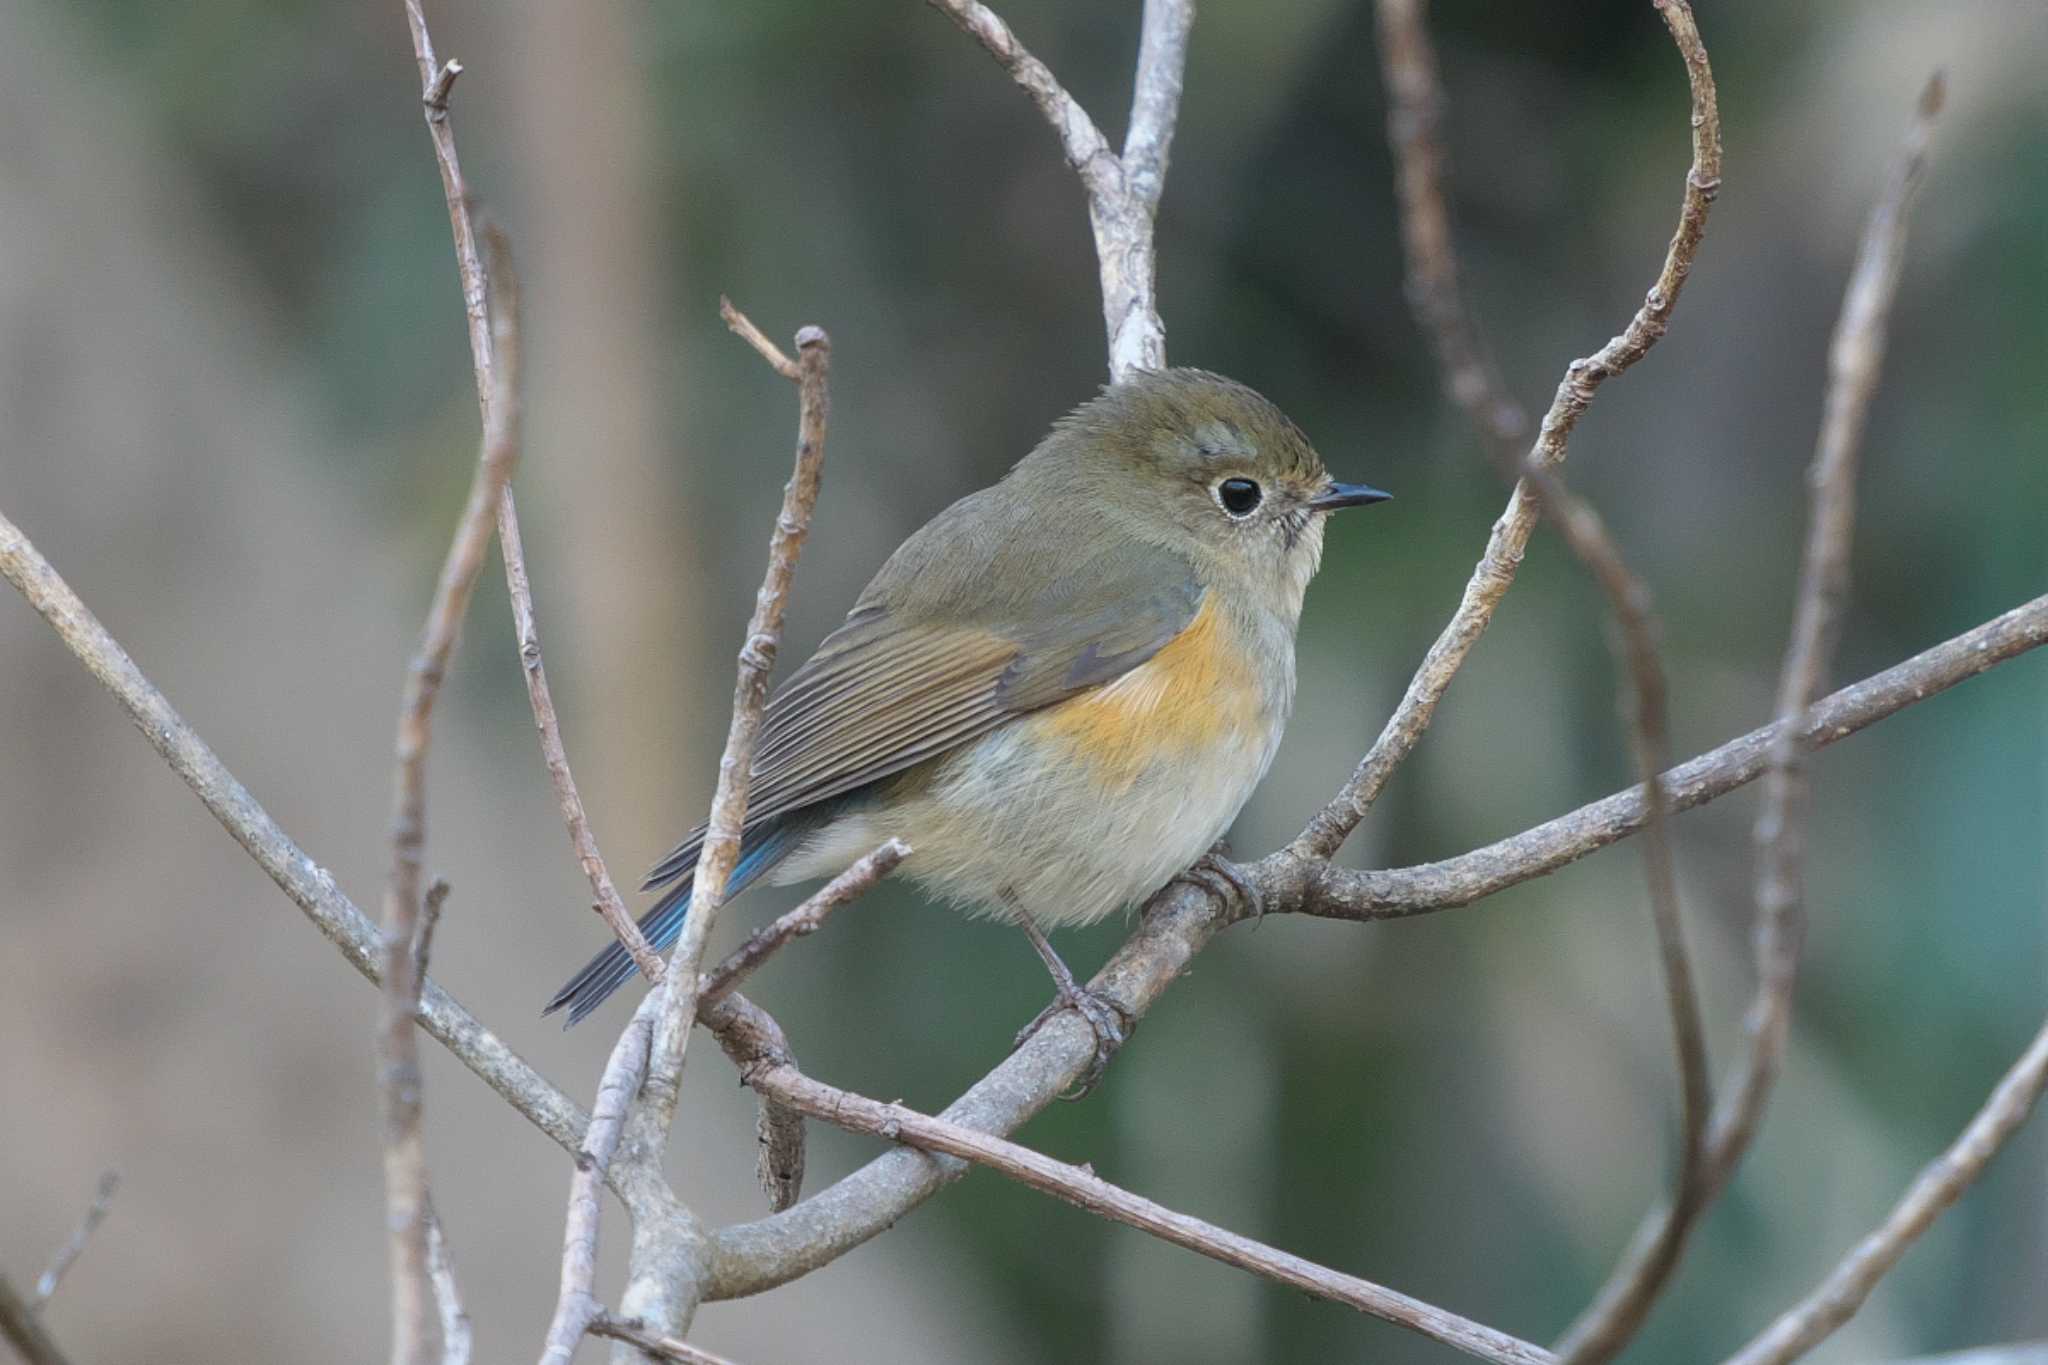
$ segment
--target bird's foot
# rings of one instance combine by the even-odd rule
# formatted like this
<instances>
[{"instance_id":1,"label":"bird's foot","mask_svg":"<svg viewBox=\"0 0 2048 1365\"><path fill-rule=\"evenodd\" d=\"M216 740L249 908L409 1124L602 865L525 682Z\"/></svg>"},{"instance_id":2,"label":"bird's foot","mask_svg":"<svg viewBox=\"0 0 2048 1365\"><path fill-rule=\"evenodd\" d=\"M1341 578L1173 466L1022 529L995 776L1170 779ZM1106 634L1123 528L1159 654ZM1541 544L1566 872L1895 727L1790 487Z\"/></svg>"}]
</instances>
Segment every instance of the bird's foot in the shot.
<instances>
[{"instance_id":1,"label":"bird's foot","mask_svg":"<svg viewBox=\"0 0 2048 1365\"><path fill-rule=\"evenodd\" d=\"M1248 913L1255 924L1263 919L1264 907L1260 894L1242 867L1226 859L1227 845L1221 841L1175 878L1206 890L1227 908L1244 907L1233 917L1242 918Z\"/></svg>"},{"instance_id":2,"label":"bird's foot","mask_svg":"<svg viewBox=\"0 0 2048 1365\"><path fill-rule=\"evenodd\" d=\"M1077 1081L1074 1089L1061 1095L1062 1100L1074 1101L1085 1097L1099 1082L1109 1063L1135 1030L1138 1021L1122 1004L1103 993L1089 990L1070 981L1060 984L1055 999L1016 1035L1013 1047L1021 1046L1049 1020L1064 1010L1072 1009L1088 1023L1095 1037L1095 1051L1087 1069Z\"/></svg>"},{"instance_id":3,"label":"bird's foot","mask_svg":"<svg viewBox=\"0 0 2048 1365\"><path fill-rule=\"evenodd\" d=\"M1021 917L1022 926L1055 982L1057 993L1055 999L1015 1036L1013 1048L1021 1046L1050 1019L1065 1009L1072 1009L1088 1023L1095 1037L1095 1050L1089 1065L1077 1082L1075 1089L1059 1097L1069 1101L1082 1099L1096 1086L1111 1060L1136 1029L1137 1017L1120 1003L1102 993L1082 987L1029 916Z\"/></svg>"}]
</instances>

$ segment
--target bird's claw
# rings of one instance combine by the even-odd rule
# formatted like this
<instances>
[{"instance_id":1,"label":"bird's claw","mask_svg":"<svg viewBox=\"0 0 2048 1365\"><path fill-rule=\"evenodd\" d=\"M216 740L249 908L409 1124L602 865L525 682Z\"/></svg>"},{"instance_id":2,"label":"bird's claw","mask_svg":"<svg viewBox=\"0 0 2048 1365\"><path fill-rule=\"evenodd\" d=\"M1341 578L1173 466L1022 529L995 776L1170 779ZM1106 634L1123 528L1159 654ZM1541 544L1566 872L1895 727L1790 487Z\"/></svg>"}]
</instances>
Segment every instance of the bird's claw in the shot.
<instances>
[{"instance_id":1,"label":"bird's claw","mask_svg":"<svg viewBox=\"0 0 2048 1365\"><path fill-rule=\"evenodd\" d=\"M1244 906L1255 923L1263 919L1264 907L1259 893L1240 867L1225 857L1226 846L1221 841L1175 878L1205 889L1225 907Z\"/></svg>"},{"instance_id":2,"label":"bird's claw","mask_svg":"<svg viewBox=\"0 0 2048 1365\"><path fill-rule=\"evenodd\" d=\"M1070 990L1062 985L1054 1000L1016 1035L1012 1048L1020 1047L1048 1021L1063 1010L1072 1009L1088 1023L1095 1039L1095 1050L1089 1065L1072 1090L1061 1095L1061 1100L1076 1101L1088 1095L1100 1080L1110 1061L1134 1032L1137 1025L1137 1018L1120 1003L1105 994L1076 985Z\"/></svg>"}]
</instances>

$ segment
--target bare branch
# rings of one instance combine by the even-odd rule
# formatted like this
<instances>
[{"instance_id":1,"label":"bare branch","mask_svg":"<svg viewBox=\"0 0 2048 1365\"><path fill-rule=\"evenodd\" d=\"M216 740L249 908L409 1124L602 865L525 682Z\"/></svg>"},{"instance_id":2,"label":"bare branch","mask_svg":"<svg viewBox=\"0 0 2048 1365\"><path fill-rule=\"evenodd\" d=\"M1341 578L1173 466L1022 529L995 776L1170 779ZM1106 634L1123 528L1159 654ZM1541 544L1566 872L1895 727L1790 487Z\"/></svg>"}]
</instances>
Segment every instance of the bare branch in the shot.
<instances>
[{"instance_id":1,"label":"bare branch","mask_svg":"<svg viewBox=\"0 0 2048 1365\"><path fill-rule=\"evenodd\" d=\"M433 708L459 638L462 621L489 548L494 509L515 468L519 452L518 400L509 393L485 404L485 428L478 465L408 671L398 724L390 833L391 853L383 906L384 1001L377 1038L385 1130L386 1223L393 1278L393 1363L424 1365L435 1326L433 1286L428 1267L427 1180L421 1122L421 1079L414 1022L419 1006L420 867L425 836L425 774ZM499 364L491 382L517 381L517 290L509 274L499 281L493 340ZM499 254L509 269L509 252Z\"/></svg>"},{"instance_id":2,"label":"bare branch","mask_svg":"<svg viewBox=\"0 0 2048 1365\"><path fill-rule=\"evenodd\" d=\"M648 1331L637 1321L601 1314L590 1326L590 1334L627 1342L649 1356L686 1365L734 1365L727 1358L702 1349L680 1339Z\"/></svg>"},{"instance_id":3,"label":"bare branch","mask_svg":"<svg viewBox=\"0 0 2048 1365\"><path fill-rule=\"evenodd\" d=\"M382 980L380 930L337 887L331 875L301 850L180 716L21 531L0 514L0 571L51 625L66 646L121 705L142 734L252 858L362 974L375 983ZM420 1022L462 1062L558 1144L574 1152L588 1120L581 1110L435 983L423 982Z\"/></svg>"},{"instance_id":4,"label":"bare branch","mask_svg":"<svg viewBox=\"0 0 2048 1365\"><path fill-rule=\"evenodd\" d=\"M1447 394L1466 411L1500 469L1515 469L1527 445L1528 416L1507 389L1493 358L1481 342L1462 295L1444 184L1446 160L1440 134L1444 95L1438 65L1424 19L1427 0L1379 0L1376 9L1382 68L1389 101L1389 141L1394 155L1409 304L1436 354Z\"/></svg>"},{"instance_id":5,"label":"bare branch","mask_svg":"<svg viewBox=\"0 0 2048 1365\"><path fill-rule=\"evenodd\" d=\"M691 900L671 963L679 980L664 983L665 1003L657 1019L644 1096L659 1133L666 1135L673 1121L686 1045L702 985L699 976L703 954L739 855L754 754L794 574L820 489L829 407L828 376L831 343L822 328L807 326L797 333L800 417L794 472L786 487L770 546L769 563L739 656L731 720L707 827L694 874Z\"/></svg>"},{"instance_id":6,"label":"bare branch","mask_svg":"<svg viewBox=\"0 0 2048 1365\"><path fill-rule=\"evenodd\" d=\"M650 991L614 1045L601 1078L583 1147L577 1153L567 1212L558 1300L540 1359L544 1365L568 1365L583 1337L604 1310L594 1291L604 1183L621 1138L630 1104L645 1079L658 995Z\"/></svg>"},{"instance_id":7,"label":"bare branch","mask_svg":"<svg viewBox=\"0 0 2048 1365\"><path fill-rule=\"evenodd\" d=\"M641 933L615 885L597 845L568 760L543 661L519 521L512 491L508 486L501 495L497 513L498 531L522 668L544 760L577 860L593 890L593 909L606 922L648 982L659 983L663 974L663 961Z\"/></svg>"},{"instance_id":8,"label":"bare branch","mask_svg":"<svg viewBox=\"0 0 2048 1365\"><path fill-rule=\"evenodd\" d=\"M1547 1351L1371 1282L1337 1272L1167 1208L1101 1180L1090 1169L1068 1165L1017 1144L897 1105L868 1099L804 1076L770 1044L741 1069L747 1085L815 1118L925 1150L973 1161L1085 1210L1313 1296L1336 1302L1501 1365L1536 1365L1553 1360Z\"/></svg>"},{"instance_id":9,"label":"bare branch","mask_svg":"<svg viewBox=\"0 0 2048 1365\"><path fill-rule=\"evenodd\" d=\"M762 357L777 374L793 382L801 380L798 365L725 296L720 295L720 316L732 332L743 340Z\"/></svg>"},{"instance_id":10,"label":"bare branch","mask_svg":"<svg viewBox=\"0 0 2048 1365\"><path fill-rule=\"evenodd\" d=\"M1297 858L1285 849L1240 869L1267 913L1293 911L1347 919L1399 918L1463 906L1549 872L1640 831L1645 817L1642 791L1633 787L1498 843L1443 862L1393 870L1352 870ZM720 1300L762 1292L828 1263L889 1227L965 1171L963 1162L898 1151L886 1154L785 1212L715 1232L707 1297ZM1829 744L2048 642L2048 594L1825 699L1815 707L1804 732L1815 746ZM1250 912L1250 905L1216 900L1214 887L1178 881L1151 898L1137 931L1088 984L1139 1019L1221 929ZM1077 1079L1094 1060L1094 1033L1077 1017L1062 1013L943 1111L946 1120L992 1134L1013 1132ZM1664 774L1675 811L1703 805L1760 777L1775 728L1767 725Z\"/></svg>"},{"instance_id":11,"label":"bare branch","mask_svg":"<svg viewBox=\"0 0 2048 1365\"><path fill-rule=\"evenodd\" d=\"M1466 411L1504 472L1519 475L1534 504L1551 520L1606 594L1615 619L1614 646L1625 695L1634 702L1621 708L1639 776L1645 784L1647 817L1644 864L1681 1081L1681 1153L1672 1209L1690 1214L1703 1206L1706 1133L1712 1102L1703 1022L1681 918L1672 850L1666 828L1668 800L1657 777L1670 762L1666 691L1648 588L1631 570L1593 507L1567 490L1557 467L1543 463L1538 452L1520 463L1514 457L1524 419L1482 343L1460 291L1442 180L1444 158L1437 127L1444 101L1434 55L1423 21L1423 0L1379 0L1378 13L1383 62L1390 96L1389 137L1399 166L1398 185L1411 306L1438 354L1448 392ZM1665 1272L1677 1261L1684 1223L1678 1219L1654 1250L1653 1264ZM1582 1358L1586 1361L1605 1359L1626 1338L1615 1338Z\"/></svg>"},{"instance_id":12,"label":"bare branch","mask_svg":"<svg viewBox=\"0 0 2048 1365\"><path fill-rule=\"evenodd\" d=\"M1783 1365L1806 1353L1852 1317L1884 1275L1892 1269L1914 1241L1975 1182L1998 1151L2025 1122L2048 1086L2048 1026L2044 1026L1955 1142L1921 1172L1880 1226L1855 1246L1813 1292L1730 1359L1726 1365Z\"/></svg>"},{"instance_id":13,"label":"bare branch","mask_svg":"<svg viewBox=\"0 0 2048 1365\"><path fill-rule=\"evenodd\" d=\"M1749 1144L1782 1057L1803 933L1803 866L1807 792L1805 754L1794 719L1806 713L1826 683L1847 600L1857 478L1863 434L1881 370L1889 314L1897 292L1910 208L1923 175L1935 117L1942 104L1943 82L1937 74L1926 87L1903 149L1867 225L1834 334L1824 417L1809 478L1814 495L1794 620L1778 691L1779 734L1772 747L1757 826L1758 992L1748 1025L1753 1049L1725 1110L1717 1117L1716 1164L1731 1169Z\"/></svg>"},{"instance_id":14,"label":"bare branch","mask_svg":"<svg viewBox=\"0 0 2048 1365\"><path fill-rule=\"evenodd\" d=\"M37 1281L29 1305L32 1310L38 1310L54 1296L66 1274L82 1253L91 1237L110 1210L112 1200L120 1185L120 1177L117 1171L110 1169L100 1177L94 1199L69 1238Z\"/></svg>"},{"instance_id":15,"label":"bare branch","mask_svg":"<svg viewBox=\"0 0 2048 1365\"><path fill-rule=\"evenodd\" d=\"M1162 368L1166 363L1164 329L1156 301L1155 220L1177 118L1194 0L1145 0L1126 151L1119 159L1093 121L1043 64L1027 51L1003 21L978 0L929 0L990 53L1031 97L1060 139L1063 151L1085 188L1097 257L1112 380L1121 382L1137 370Z\"/></svg>"},{"instance_id":16,"label":"bare branch","mask_svg":"<svg viewBox=\"0 0 2048 1365\"><path fill-rule=\"evenodd\" d=\"M1119 198L1125 193L1123 166L1092 119L1043 63L1026 50L1004 21L979 0L928 0L931 5L945 14L964 32L975 39L1031 99L1058 136L1067 161L1081 179L1091 200Z\"/></svg>"},{"instance_id":17,"label":"bare branch","mask_svg":"<svg viewBox=\"0 0 2048 1365\"><path fill-rule=\"evenodd\" d=\"M1643 789L1634 786L1488 846L1439 862L1395 869L1361 870L1294 862L1277 853L1252 866L1268 913L1289 909L1330 918L1368 920L1403 918L1471 905L1512 886L1548 874L1642 830L1647 817ZM1820 700L1797 729L1805 745L1822 748L2048 642L2048 594ZM1663 779L1675 811L1692 810L1759 778L1766 769L1770 747L1782 727L1775 723L1747 733L1666 772Z\"/></svg>"},{"instance_id":18,"label":"bare branch","mask_svg":"<svg viewBox=\"0 0 2048 1365\"><path fill-rule=\"evenodd\" d=\"M844 870L798 906L755 932L705 977L699 998L707 1004L715 1002L744 982L769 957L793 939L814 933L832 912L866 894L879 881L888 876L912 851L901 839L891 838Z\"/></svg>"},{"instance_id":19,"label":"bare branch","mask_svg":"<svg viewBox=\"0 0 2048 1365\"><path fill-rule=\"evenodd\" d=\"M494 366L484 269L477 234L447 112L447 96L455 78L464 68L453 60L443 67L437 59L420 0L403 0L421 82L424 114L443 184L455 244L479 403L487 407L496 387L491 379Z\"/></svg>"},{"instance_id":20,"label":"bare branch","mask_svg":"<svg viewBox=\"0 0 2048 1365\"><path fill-rule=\"evenodd\" d=\"M1337 851L1429 725L1437 704L1511 585L1539 515L1535 496L1525 483L1518 486L1493 531L1453 617L1431 647L1391 718L1353 775L1286 850L1298 859L1326 859ZM1692 163L1687 174L1678 225L1655 283L1627 327L1593 356L1572 362L1542 423L1530 463L1552 469L1565 459L1571 432L1601 383L1635 364L1662 335L1697 252L1709 207L1720 185L1721 153L1717 100L1707 57L1685 0L1658 0L1658 6L1687 64L1692 100Z\"/></svg>"},{"instance_id":21,"label":"bare branch","mask_svg":"<svg viewBox=\"0 0 2048 1365\"><path fill-rule=\"evenodd\" d=\"M829 413L829 339L821 327L805 326L796 335L799 399L799 427L794 470L785 491L770 546L769 563L739 656L730 726L683 928L662 983L653 991L658 1000L646 1078L628 1119L626 1141L649 1178L659 1180L659 1161L673 1124L691 1025L699 1013L703 954L740 849L754 753L793 575L819 493ZM646 1195L673 1215L652 1221L645 1209L636 1209L635 1245L622 1308L632 1316L664 1331L683 1331L697 1300L699 1285L681 1286L676 1277L695 1272L699 1235L694 1221L664 1188Z\"/></svg>"},{"instance_id":22,"label":"bare branch","mask_svg":"<svg viewBox=\"0 0 2048 1365\"><path fill-rule=\"evenodd\" d=\"M1133 97L1122 157L1126 188L1150 217L1155 215L1163 191L1181 100L1188 45L1194 16L1194 0L1144 0L1139 51L1133 83Z\"/></svg>"},{"instance_id":23,"label":"bare branch","mask_svg":"<svg viewBox=\"0 0 2048 1365\"><path fill-rule=\"evenodd\" d=\"M442 1365L470 1365L473 1356L474 1338L472 1322L462 1303L444 1230L431 1204L427 1211L428 1239L428 1267L433 1287L443 1346L441 1358ZM431 888L429 906L433 904ZM444 889L447 883L436 883Z\"/></svg>"},{"instance_id":24,"label":"bare branch","mask_svg":"<svg viewBox=\"0 0 2048 1365\"><path fill-rule=\"evenodd\" d=\"M1807 788L1802 721L1824 685L1846 599L1861 439L1881 368L1885 331L1903 257L1907 214L1922 174L1942 90L1938 75L1927 87L1900 158L1873 209L1837 322L1824 415L1810 476L1814 494L1794 616L1777 696L1778 727L1769 751L1756 833L1758 982L1746 1026L1751 1044L1711 1128L1702 1187L1650 1211L1600 1291L1559 1343L1559 1351L1573 1361L1609 1359L1637 1330L1667 1280L1694 1217L1719 1194L1754 1137L1775 1080L1786 1043L1803 932L1803 870Z\"/></svg>"},{"instance_id":25,"label":"bare branch","mask_svg":"<svg viewBox=\"0 0 2048 1365\"><path fill-rule=\"evenodd\" d=\"M20 1356L24 1365L69 1365L69 1361L41 1321L33 1306L19 1293L4 1275L0 1275L0 1335Z\"/></svg>"}]
</instances>

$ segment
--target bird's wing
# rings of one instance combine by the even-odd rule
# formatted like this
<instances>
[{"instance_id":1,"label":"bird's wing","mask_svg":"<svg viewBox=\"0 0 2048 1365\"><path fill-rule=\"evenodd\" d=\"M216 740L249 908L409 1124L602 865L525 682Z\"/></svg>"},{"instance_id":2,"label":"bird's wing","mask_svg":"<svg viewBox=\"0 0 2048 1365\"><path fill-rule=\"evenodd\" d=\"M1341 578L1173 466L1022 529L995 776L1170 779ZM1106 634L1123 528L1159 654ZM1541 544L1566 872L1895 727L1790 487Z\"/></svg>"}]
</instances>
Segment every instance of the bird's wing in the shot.
<instances>
[{"instance_id":1,"label":"bird's wing","mask_svg":"<svg viewBox=\"0 0 2048 1365\"><path fill-rule=\"evenodd\" d=\"M908 608L893 608L868 596L768 702L756 756L746 823L750 829L893 775L1023 714L1113 680L1150 658L1194 619L1203 591L1190 566L1171 553L1155 552L1090 556L1086 574L1069 574L1053 591L1032 593L1027 601L969 600L939 611L913 601ZM692 866L701 831L696 831L647 875L648 888L672 880Z\"/></svg>"}]
</instances>

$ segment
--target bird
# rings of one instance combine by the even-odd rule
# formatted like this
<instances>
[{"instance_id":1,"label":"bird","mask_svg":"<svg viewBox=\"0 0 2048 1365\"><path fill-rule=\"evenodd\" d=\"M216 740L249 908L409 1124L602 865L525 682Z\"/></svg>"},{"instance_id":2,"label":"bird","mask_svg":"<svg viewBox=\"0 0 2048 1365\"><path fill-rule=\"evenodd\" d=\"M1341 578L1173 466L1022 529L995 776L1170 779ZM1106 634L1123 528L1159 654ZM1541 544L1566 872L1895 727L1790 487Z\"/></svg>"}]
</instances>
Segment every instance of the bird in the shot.
<instances>
[{"instance_id":1,"label":"bird","mask_svg":"<svg viewBox=\"0 0 2048 1365\"><path fill-rule=\"evenodd\" d=\"M1225 833L1270 767L1294 704L1296 630L1331 512L1390 498L1375 487L1334 481L1303 431L1274 404L1246 385L1197 368L1141 370L1067 414L1002 480L955 502L902 542L818 649L773 692L764 711L731 898L763 879L780 884L835 875L893 835L912 849L898 870L936 898L1024 929L1056 983L1052 1012L1074 1007L1097 1033L1099 1066L1129 1032L1123 1011L1079 985L1051 946L1046 931L1095 921L1145 898L1198 861ZM679 937L704 829L700 825L651 869L641 890L662 892L639 926L658 951ZM543 1010L581 1022L638 970L622 945L613 941L562 987Z\"/></svg>"}]
</instances>

